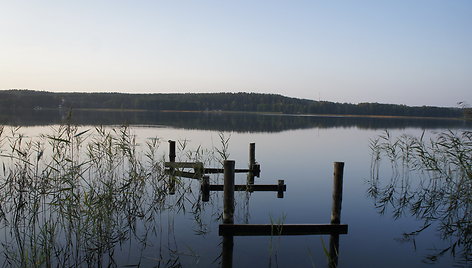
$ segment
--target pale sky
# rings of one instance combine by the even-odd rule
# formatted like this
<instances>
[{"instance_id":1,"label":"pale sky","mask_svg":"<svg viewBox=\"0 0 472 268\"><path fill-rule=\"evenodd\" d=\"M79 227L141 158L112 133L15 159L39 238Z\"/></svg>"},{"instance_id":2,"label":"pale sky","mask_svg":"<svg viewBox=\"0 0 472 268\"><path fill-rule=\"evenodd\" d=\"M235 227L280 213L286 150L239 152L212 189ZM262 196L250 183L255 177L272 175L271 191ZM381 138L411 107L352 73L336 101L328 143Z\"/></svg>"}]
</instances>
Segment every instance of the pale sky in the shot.
<instances>
[{"instance_id":1,"label":"pale sky","mask_svg":"<svg viewBox=\"0 0 472 268\"><path fill-rule=\"evenodd\" d=\"M183 1L176 0L160 1L98 1L70 1L58 0L24 1L0 0L0 89L29 89L59 92L118 92L141 93L196 92L248 92L275 93L293 97L349 103L372 102L456 107L459 101L472 102L472 0L450 0L294 1L259 1L255 0Z\"/></svg>"}]
</instances>

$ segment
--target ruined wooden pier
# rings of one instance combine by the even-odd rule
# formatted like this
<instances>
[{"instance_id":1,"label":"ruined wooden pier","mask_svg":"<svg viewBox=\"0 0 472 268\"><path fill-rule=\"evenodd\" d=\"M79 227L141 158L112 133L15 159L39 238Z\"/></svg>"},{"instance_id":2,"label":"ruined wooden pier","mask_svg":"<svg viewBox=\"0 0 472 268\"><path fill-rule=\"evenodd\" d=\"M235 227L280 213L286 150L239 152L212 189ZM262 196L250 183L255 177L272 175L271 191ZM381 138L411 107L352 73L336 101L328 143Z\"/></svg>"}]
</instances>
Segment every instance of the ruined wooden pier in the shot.
<instances>
[{"instance_id":1,"label":"ruined wooden pier","mask_svg":"<svg viewBox=\"0 0 472 268\"><path fill-rule=\"evenodd\" d=\"M175 162L176 154L176 145L175 141L169 140L169 162L165 162L164 165L166 169L167 174L172 174L178 176L189 178L197 179L201 179L203 175L208 174L220 174L224 173L224 168L205 168L202 162ZM255 143L250 143L249 156L249 168L245 169L235 169L235 173L248 173L248 176L252 176L252 182L254 179L253 177L260 177L260 164L257 163L255 159ZM180 169L193 169L193 172L183 171Z\"/></svg>"},{"instance_id":2,"label":"ruined wooden pier","mask_svg":"<svg viewBox=\"0 0 472 268\"><path fill-rule=\"evenodd\" d=\"M336 162L335 165L333 199L333 204L330 224L283 224L279 225L263 224L234 224L234 192L236 189L234 182L234 161L226 160L224 163L225 173L223 190L224 194L224 203L223 224L220 224L219 229L220 235L289 235L330 234L334 233L343 234L347 233L348 226L344 224L340 224L340 219L342 196L342 185L343 169L344 163ZM274 228L280 230L280 232L274 232Z\"/></svg>"},{"instance_id":3,"label":"ruined wooden pier","mask_svg":"<svg viewBox=\"0 0 472 268\"><path fill-rule=\"evenodd\" d=\"M249 156L249 167L246 169L235 169L235 161L225 159L223 168L205 168L202 162L175 162L175 141L169 141L169 162L165 162L166 173L171 175L170 182L169 191L172 195L175 191L175 176L177 176L200 180L202 196L202 201L209 201L210 191L223 191L223 211L222 224L219 225L219 235L223 237L222 246L222 267L232 267L234 236L266 236L321 235L330 235L329 253L329 268L337 267L339 252L339 235L348 233L348 224L341 224L341 211L343 180L344 162L334 162L332 206L330 223L324 224L234 224L234 217L235 206L234 195L234 191L245 191L249 192L258 191L273 191L277 192L277 197L282 199L287 188L283 180L278 180L277 185L258 185L254 184L254 178L260 176L260 166L255 159L255 143L250 143ZM224 185L211 185L209 174L217 174L224 173ZM242 185L235 185L235 173L247 173L247 183Z\"/></svg>"},{"instance_id":4,"label":"ruined wooden pier","mask_svg":"<svg viewBox=\"0 0 472 268\"><path fill-rule=\"evenodd\" d=\"M199 180L201 181L202 199L204 201L209 201L209 193L212 191L223 191L224 185L211 185L207 174L220 174L225 172L224 168L205 168L203 162L176 162L176 145L175 141L169 140L169 162L164 162L165 173L171 175L169 179L169 194L175 194L175 176ZM260 184L256 185L254 182L254 178L260 176L260 164L256 162L255 153L255 143L250 143L249 150L249 167L246 169L234 169L233 173L247 173L247 184L241 185L235 185L235 191L245 191L249 192L260 191L276 191L278 198L283 198L283 194L286 189L286 185L284 184L284 180L278 180L278 184L274 185Z\"/></svg>"},{"instance_id":5,"label":"ruined wooden pier","mask_svg":"<svg viewBox=\"0 0 472 268\"><path fill-rule=\"evenodd\" d=\"M329 256L329 261L328 266L331 268L337 267L339 252L339 235L348 233L348 224L340 224L341 214L342 195L343 175L344 163L340 162L334 162L333 199L331 216L331 220L329 224L234 224L234 192L236 188L234 182L234 161L228 160L224 162L224 171L223 223L219 225L219 235L223 237L222 267L232 267L234 236L275 236L298 235L330 235Z\"/></svg>"}]
</instances>

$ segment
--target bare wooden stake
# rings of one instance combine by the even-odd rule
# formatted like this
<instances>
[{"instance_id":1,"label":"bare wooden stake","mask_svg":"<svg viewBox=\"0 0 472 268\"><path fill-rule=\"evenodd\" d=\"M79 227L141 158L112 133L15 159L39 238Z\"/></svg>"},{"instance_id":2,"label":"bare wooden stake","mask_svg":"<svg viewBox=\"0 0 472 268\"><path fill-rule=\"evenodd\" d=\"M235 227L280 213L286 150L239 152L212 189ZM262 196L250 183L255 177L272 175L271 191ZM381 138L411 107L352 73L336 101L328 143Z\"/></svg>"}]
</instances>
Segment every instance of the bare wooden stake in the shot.
<instances>
[{"instance_id":1,"label":"bare wooden stake","mask_svg":"<svg viewBox=\"0 0 472 268\"><path fill-rule=\"evenodd\" d=\"M256 163L255 156L255 143L250 143L249 161L250 169L252 169L252 166Z\"/></svg>"},{"instance_id":2,"label":"bare wooden stake","mask_svg":"<svg viewBox=\"0 0 472 268\"><path fill-rule=\"evenodd\" d=\"M175 193L175 182L176 180L175 175L175 171L174 167L171 167L169 170L170 174L169 179L169 193L170 195L174 195ZM175 146L175 141L169 140L169 161L171 162L175 162L176 153Z\"/></svg>"},{"instance_id":3,"label":"bare wooden stake","mask_svg":"<svg viewBox=\"0 0 472 268\"><path fill-rule=\"evenodd\" d=\"M260 164L259 164L256 162L253 166L252 171L255 177L260 177Z\"/></svg>"},{"instance_id":4,"label":"bare wooden stake","mask_svg":"<svg viewBox=\"0 0 472 268\"><path fill-rule=\"evenodd\" d=\"M255 181L255 177L253 172L251 171L249 171L247 175L247 184L250 185L254 185Z\"/></svg>"},{"instance_id":5,"label":"bare wooden stake","mask_svg":"<svg viewBox=\"0 0 472 268\"><path fill-rule=\"evenodd\" d=\"M234 224L234 191L235 169L235 161L229 160L225 160L224 163L224 197L223 224Z\"/></svg>"},{"instance_id":6,"label":"bare wooden stake","mask_svg":"<svg viewBox=\"0 0 472 268\"><path fill-rule=\"evenodd\" d=\"M202 178L202 177L204 174L204 167L203 163L199 162L194 169L195 173L198 178Z\"/></svg>"},{"instance_id":7,"label":"bare wooden stake","mask_svg":"<svg viewBox=\"0 0 472 268\"><path fill-rule=\"evenodd\" d=\"M334 168L333 195L333 199L331 219L331 224L336 225L340 225L341 215L342 195L343 181L344 162L334 162ZM329 255L329 268L335 268L338 266L339 246L339 234L330 234Z\"/></svg>"},{"instance_id":8,"label":"bare wooden stake","mask_svg":"<svg viewBox=\"0 0 472 268\"><path fill-rule=\"evenodd\" d=\"M333 201L332 206L331 223L334 224L338 224L340 223L341 215L342 193L343 183L343 175L344 163L342 162L335 162L334 165L334 171L333 192L333 196L332 194Z\"/></svg>"},{"instance_id":9,"label":"bare wooden stake","mask_svg":"<svg viewBox=\"0 0 472 268\"><path fill-rule=\"evenodd\" d=\"M284 196L284 191L286 190L286 186L284 184L284 180L278 180L278 187L277 198L283 198Z\"/></svg>"},{"instance_id":10,"label":"bare wooden stake","mask_svg":"<svg viewBox=\"0 0 472 268\"><path fill-rule=\"evenodd\" d=\"M250 143L249 154L249 171L247 175L247 184L249 185L253 185L255 177L254 168L256 162L255 159L255 143Z\"/></svg>"},{"instance_id":11,"label":"bare wooden stake","mask_svg":"<svg viewBox=\"0 0 472 268\"><path fill-rule=\"evenodd\" d=\"M329 250L329 254L328 267L331 268L337 268L338 264L339 248L339 234L332 234L330 235ZM335 225L338 226L342 226L340 225Z\"/></svg>"},{"instance_id":12,"label":"bare wooden stake","mask_svg":"<svg viewBox=\"0 0 472 268\"><path fill-rule=\"evenodd\" d=\"M223 223L226 224L234 224L234 199L235 161L225 160L224 163L224 187L223 185L224 200ZM227 268L233 267L233 249L234 241L233 236L224 236L223 238L222 267Z\"/></svg>"},{"instance_id":13,"label":"bare wooden stake","mask_svg":"<svg viewBox=\"0 0 472 268\"><path fill-rule=\"evenodd\" d=\"M204 176L202 179L201 189L202 195L202 201L204 202L208 202L209 200L210 191L209 187L210 185L209 176Z\"/></svg>"},{"instance_id":14,"label":"bare wooden stake","mask_svg":"<svg viewBox=\"0 0 472 268\"><path fill-rule=\"evenodd\" d=\"M176 146L175 141L170 140L168 141L169 143L169 161L171 162L175 162L176 154Z\"/></svg>"}]
</instances>

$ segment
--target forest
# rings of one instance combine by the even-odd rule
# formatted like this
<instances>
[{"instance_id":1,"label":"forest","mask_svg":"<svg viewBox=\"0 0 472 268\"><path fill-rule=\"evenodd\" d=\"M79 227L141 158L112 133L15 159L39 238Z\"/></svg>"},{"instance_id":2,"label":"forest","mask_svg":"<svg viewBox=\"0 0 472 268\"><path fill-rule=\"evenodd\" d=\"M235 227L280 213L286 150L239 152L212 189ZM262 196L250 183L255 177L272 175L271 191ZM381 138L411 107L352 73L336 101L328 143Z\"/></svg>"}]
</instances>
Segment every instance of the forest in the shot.
<instances>
[{"instance_id":1,"label":"forest","mask_svg":"<svg viewBox=\"0 0 472 268\"><path fill-rule=\"evenodd\" d=\"M115 93L56 93L43 91L23 90L0 90L0 110L12 112L22 110L65 109L108 109L131 110L164 111L226 111L249 112L264 112L290 114L319 114L397 116L434 117L464 117L463 109L450 107L414 106L416 107L395 104L365 103L354 104L293 98L275 94L245 93L181 93L137 94Z\"/></svg>"}]
</instances>

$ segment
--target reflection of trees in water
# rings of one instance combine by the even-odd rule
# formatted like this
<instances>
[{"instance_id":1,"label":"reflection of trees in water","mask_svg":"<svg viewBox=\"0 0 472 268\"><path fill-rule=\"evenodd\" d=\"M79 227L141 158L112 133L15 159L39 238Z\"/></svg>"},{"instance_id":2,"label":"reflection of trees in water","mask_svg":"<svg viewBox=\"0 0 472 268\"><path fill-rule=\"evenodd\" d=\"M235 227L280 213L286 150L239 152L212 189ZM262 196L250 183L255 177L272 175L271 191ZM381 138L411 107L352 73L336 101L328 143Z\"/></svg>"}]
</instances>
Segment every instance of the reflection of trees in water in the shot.
<instances>
[{"instance_id":1,"label":"reflection of trees in water","mask_svg":"<svg viewBox=\"0 0 472 268\"><path fill-rule=\"evenodd\" d=\"M23 137L16 128L8 134L5 128L0 128L0 151L2 166L0 177L0 228L2 232L2 266L27 267L48 266L68 267L85 266L152 265L177 268L181 263L181 258L199 258L189 249L178 248L175 236L174 216L183 211L191 212L196 222L192 224L198 235L206 232L202 214L205 210L198 194L192 192L193 186L185 181L178 180L179 186L175 195L168 195L168 179L164 176L162 158L156 153L160 142L156 139L148 140L142 153L128 128L86 130L81 132L76 126L61 126L51 135L34 139ZM195 152L181 152L186 156L198 157ZM149 259L144 254L150 250L154 259ZM216 220L212 218L205 221Z\"/></svg>"},{"instance_id":2,"label":"reflection of trees in water","mask_svg":"<svg viewBox=\"0 0 472 268\"><path fill-rule=\"evenodd\" d=\"M72 122L81 125L117 125L126 124L149 125L162 125L180 128L244 132L276 132L294 129L319 128L341 128L355 127L367 129L405 128L409 127L430 128L461 128L465 126L472 126L472 121L453 120L402 118L378 118L358 117L324 116L279 115L239 113L195 112L142 112L112 111L104 112L76 110L72 112ZM14 114L0 113L0 123L14 125L40 125L61 124L69 113L65 110L21 110Z\"/></svg>"},{"instance_id":3,"label":"reflection of trees in water","mask_svg":"<svg viewBox=\"0 0 472 268\"><path fill-rule=\"evenodd\" d=\"M395 218L410 214L423 221L423 225L417 230L403 235L405 240L412 241L426 229L432 226L437 226L437 230L442 239L449 242L449 246L442 249L437 250L426 259L434 263L444 254L449 252L458 259L458 264L470 265L472 258L472 132L466 131L456 133L450 131L441 133L427 141L424 137L414 137L405 135L398 137L391 137L388 132L371 141L372 156L372 175L369 181L369 194L375 201L376 206L382 214L391 206ZM381 161L384 158L388 159L392 168L392 174L390 179L380 177Z\"/></svg>"}]
</instances>

